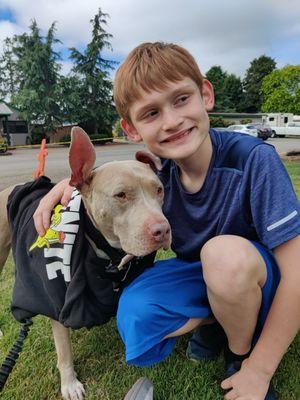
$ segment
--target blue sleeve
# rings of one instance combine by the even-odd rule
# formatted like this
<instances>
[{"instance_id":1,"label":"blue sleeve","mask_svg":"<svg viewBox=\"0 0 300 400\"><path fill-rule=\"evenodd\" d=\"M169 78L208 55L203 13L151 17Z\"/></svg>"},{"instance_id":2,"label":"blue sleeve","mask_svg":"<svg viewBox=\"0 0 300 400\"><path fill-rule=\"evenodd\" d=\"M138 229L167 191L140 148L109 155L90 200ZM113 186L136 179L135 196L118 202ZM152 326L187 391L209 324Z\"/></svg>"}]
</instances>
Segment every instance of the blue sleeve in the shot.
<instances>
[{"instance_id":1,"label":"blue sleeve","mask_svg":"<svg viewBox=\"0 0 300 400\"><path fill-rule=\"evenodd\" d=\"M256 147L251 153L245 169L245 177L247 181L247 191L250 202L250 209L252 222L260 240L267 248L272 249L300 234L300 206L291 181L288 174L275 149L271 146L265 144Z\"/></svg>"}]
</instances>

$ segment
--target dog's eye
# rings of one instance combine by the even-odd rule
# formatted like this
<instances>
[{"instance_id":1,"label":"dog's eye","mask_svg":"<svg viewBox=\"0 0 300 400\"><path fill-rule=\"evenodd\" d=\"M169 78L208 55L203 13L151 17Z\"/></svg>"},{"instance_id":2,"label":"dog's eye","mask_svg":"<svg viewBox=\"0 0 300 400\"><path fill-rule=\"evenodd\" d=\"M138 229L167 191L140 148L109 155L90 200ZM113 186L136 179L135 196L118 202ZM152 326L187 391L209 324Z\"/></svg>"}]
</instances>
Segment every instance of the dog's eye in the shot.
<instances>
[{"instance_id":1,"label":"dog's eye","mask_svg":"<svg viewBox=\"0 0 300 400\"><path fill-rule=\"evenodd\" d=\"M114 195L115 198L122 199L126 199L126 193L122 191L123 192L120 192Z\"/></svg>"},{"instance_id":2,"label":"dog's eye","mask_svg":"<svg viewBox=\"0 0 300 400\"><path fill-rule=\"evenodd\" d=\"M163 193L163 189L161 186L157 188L157 194L160 195Z\"/></svg>"}]
</instances>

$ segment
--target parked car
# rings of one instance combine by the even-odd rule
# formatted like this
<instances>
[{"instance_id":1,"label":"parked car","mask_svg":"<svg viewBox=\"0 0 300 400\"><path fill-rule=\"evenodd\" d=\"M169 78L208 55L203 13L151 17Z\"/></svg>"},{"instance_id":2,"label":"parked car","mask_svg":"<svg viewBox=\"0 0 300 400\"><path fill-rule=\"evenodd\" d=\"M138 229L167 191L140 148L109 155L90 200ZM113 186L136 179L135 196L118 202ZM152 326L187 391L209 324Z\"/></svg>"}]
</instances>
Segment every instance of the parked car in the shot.
<instances>
[{"instance_id":1,"label":"parked car","mask_svg":"<svg viewBox=\"0 0 300 400\"><path fill-rule=\"evenodd\" d=\"M250 125L230 125L228 128L228 130L232 131L236 131L242 133L248 134L255 137L258 137L258 133L256 128L255 128Z\"/></svg>"},{"instance_id":2,"label":"parked car","mask_svg":"<svg viewBox=\"0 0 300 400\"><path fill-rule=\"evenodd\" d=\"M252 136L262 138L260 139L266 140L270 137L272 136L272 129L269 127L265 125L259 124L247 124L245 125L232 125L228 127L228 131L229 130L235 131L247 134Z\"/></svg>"},{"instance_id":3,"label":"parked car","mask_svg":"<svg viewBox=\"0 0 300 400\"><path fill-rule=\"evenodd\" d=\"M251 124L251 126L252 126L258 130L258 137L263 138L261 139L266 140L271 137L274 137L272 128L268 125L264 124L256 123L255 124Z\"/></svg>"}]
</instances>

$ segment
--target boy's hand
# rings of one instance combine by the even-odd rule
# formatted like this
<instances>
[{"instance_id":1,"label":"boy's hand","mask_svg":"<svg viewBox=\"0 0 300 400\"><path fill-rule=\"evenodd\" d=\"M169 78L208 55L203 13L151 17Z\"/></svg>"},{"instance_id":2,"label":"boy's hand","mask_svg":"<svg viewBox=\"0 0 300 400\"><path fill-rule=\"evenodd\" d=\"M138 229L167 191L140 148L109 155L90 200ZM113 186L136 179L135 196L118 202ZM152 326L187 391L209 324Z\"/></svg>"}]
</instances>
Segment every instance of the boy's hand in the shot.
<instances>
[{"instance_id":1,"label":"boy's hand","mask_svg":"<svg viewBox=\"0 0 300 400\"><path fill-rule=\"evenodd\" d=\"M241 368L239 372L224 380L221 384L222 389L229 390L229 391L224 397L224 399L229 400L264 400L266 395L268 391L269 386L271 377L267 376L265 373L258 371L252 367L248 359L244 360Z\"/></svg>"},{"instance_id":2,"label":"boy's hand","mask_svg":"<svg viewBox=\"0 0 300 400\"><path fill-rule=\"evenodd\" d=\"M40 236L44 236L47 230L50 226L50 218L54 207L59 203L66 207L69 202L74 189L75 188L69 185L70 178L68 178L63 180L57 184L44 196L40 202L38 207L35 212L33 216L35 228Z\"/></svg>"}]
</instances>

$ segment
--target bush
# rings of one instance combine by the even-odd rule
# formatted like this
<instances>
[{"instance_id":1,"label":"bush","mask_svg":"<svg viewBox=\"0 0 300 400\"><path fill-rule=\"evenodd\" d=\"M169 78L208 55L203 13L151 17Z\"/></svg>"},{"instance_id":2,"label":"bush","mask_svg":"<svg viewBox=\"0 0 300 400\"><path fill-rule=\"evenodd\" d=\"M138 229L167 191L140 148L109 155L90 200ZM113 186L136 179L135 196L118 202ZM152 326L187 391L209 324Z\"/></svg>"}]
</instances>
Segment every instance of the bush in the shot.
<instances>
[{"instance_id":1,"label":"bush","mask_svg":"<svg viewBox=\"0 0 300 400\"><path fill-rule=\"evenodd\" d=\"M252 123L252 119L248 118L247 118L240 120L240 124L246 125L247 124Z\"/></svg>"},{"instance_id":2,"label":"bush","mask_svg":"<svg viewBox=\"0 0 300 400\"><path fill-rule=\"evenodd\" d=\"M59 139L60 144L62 142L70 142L71 140L71 135L69 134L67 134L63 136Z\"/></svg>"},{"instance_id":3,"label":"bush","mask_svg":"<svg viewBox=\"0 0 300 400\"><path fill-rule=\"evenodd\" d=\"M46 138L46 143L49 143L50 141L49 135L48 137L45 132L40 131L35 128L34 128L31 133L31 144L41 144L42 140L42 139Z\"/></svg>"},{"instance_id":4,"label":"bush","mask_svg":"<svg viewBox=\"0 0 300 400\"><path fill-rule=\"evenodd\" d=\"M235 124L235 122L234 121L230 121L223 119L225 118L219 117L210 117L210 125L212 128L217 127L223 127L225 128L231 125Z\"/></svg>"}]
</instances>

